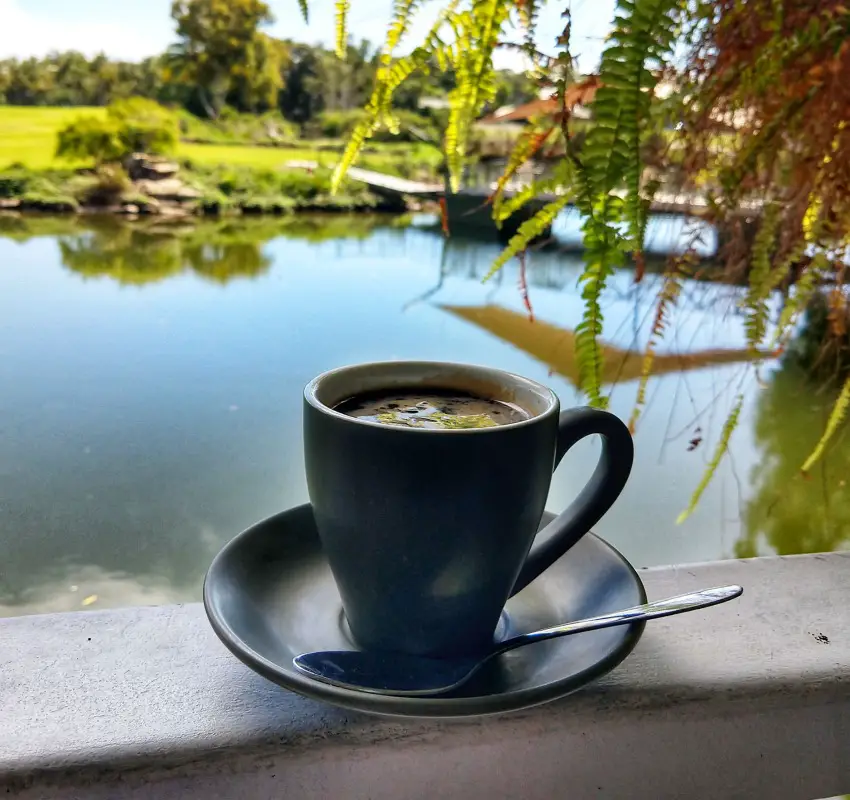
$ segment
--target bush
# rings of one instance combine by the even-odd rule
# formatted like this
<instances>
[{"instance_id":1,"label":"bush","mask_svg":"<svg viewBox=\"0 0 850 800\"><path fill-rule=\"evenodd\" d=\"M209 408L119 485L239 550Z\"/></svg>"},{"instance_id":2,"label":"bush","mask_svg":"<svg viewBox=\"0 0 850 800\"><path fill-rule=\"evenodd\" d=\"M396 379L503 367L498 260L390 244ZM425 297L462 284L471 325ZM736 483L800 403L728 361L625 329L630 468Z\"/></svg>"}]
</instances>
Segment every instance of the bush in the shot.
<instances>
[{"instance_id":1,"label":"bush","mask_svg":"<svg viewBox=\"0 0 850 800\"><path fill-rule=\"evenodd\" d=\"M80 116L57 133L57 157L75 160L92 159L99 164L121 161L133 153L164 154L172 152L178 143L178 126L176 118L171 112L152 101L141 98L132 98L115 102L107 108L107 117Z\"/></svg>"},{"instance_id":2,"label":"bush","mask_svg":"<svg viewBox=\"0 0 850 800\"><path fill-rule=\"evenodd\" d=\"M28 209L49 212L73 212L78 210L78 205L75 199L71 196L52 191L46 192L35 190L31 190L24 193L21 199L21 207Z\"/></svg>"},{"instance_id":3,"label":"bush","mask_svg":"<svg viewBox=\"0 0 850 800\"><path fill-rule=\"evenodd\" d=\"M298 127L284 118L279 112L269 112L263 115L241 114L226 108L218 120L203 120L186 111L180 112L179 121L181 135L186 139L198 143L221 144L273 145L294 142L300 137Z\"/></svg>"},{"instance_id":4,"label":"bush","mask_svg":"<svg viewBox=\"0 0 850 800\"><path fill-rule=\"evenodd\" d=\"M19 197L25 193L32 176L32 172L25 168L21 167L11 167L0 174L0 198L12 198Z\"/></svg>"},{"instance_id":5,"label":"bush","mask_svg":"<svg viewBox=\"0 0 850 800\"><path fill-rule=\"evenodd\" d=\"M122 167L116 164L105 164L98 167L94 177L78 194L78 199L89 205L99 205L103 206L116 204L122 200L124 195L131 187L131 181Z\"/></svg>"}]
</instances>

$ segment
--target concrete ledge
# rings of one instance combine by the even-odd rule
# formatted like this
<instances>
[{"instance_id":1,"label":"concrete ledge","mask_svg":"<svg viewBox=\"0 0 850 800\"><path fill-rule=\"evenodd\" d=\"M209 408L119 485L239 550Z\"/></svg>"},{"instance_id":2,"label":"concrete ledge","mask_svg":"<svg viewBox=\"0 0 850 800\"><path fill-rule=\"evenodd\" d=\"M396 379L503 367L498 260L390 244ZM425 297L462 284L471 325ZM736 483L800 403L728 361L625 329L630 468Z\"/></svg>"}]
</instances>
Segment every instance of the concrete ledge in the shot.
<instances>
[{"instance_id":1,"label":"concrete ledge","mask_svg":"<svg viewBox=\"0 0 850 800\"><path fill-rule=\"evenodd\" d=\"M648 593L654 598L711 585L741 583L745 597L722 607L650 623L634 654L607 678L564 700L533 710L480 721L403 723L341 711L278 689L244 668L215 638L199 605L0 619L0 794L24 798L284 798L500 798L581 800L586 797L662 800L669 798L758 798L811 800L850 791L850 553L761 559L643 571Z\"/></svg>"}]
</instances>

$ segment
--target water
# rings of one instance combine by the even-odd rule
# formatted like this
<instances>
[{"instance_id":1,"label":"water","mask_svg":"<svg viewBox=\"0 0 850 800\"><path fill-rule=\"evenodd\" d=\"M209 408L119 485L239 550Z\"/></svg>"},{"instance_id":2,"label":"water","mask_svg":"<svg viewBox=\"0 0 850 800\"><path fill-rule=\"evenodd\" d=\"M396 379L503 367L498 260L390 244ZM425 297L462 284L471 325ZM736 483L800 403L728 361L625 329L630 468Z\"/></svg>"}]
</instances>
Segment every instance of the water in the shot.
<instances>
[{"instance_id":1,"label":"water","mask_svg":"<svg viewBox=\"0 0 850 800\"><path fill-rule=\"evenodd\" d=\"M583 308L576 283L581 257L553 251L535 253L528 266L529 294L537 321L528 324L514 263L487 284L480 283L499 245L467 239L443 240L438 231L384 218L300 218L178 224L46 218L0 220L0 615L197 600L208 562L225 541L254 521L306 499L301 446L301 389L312 376L337 365L370 360L416 358L477 362L514 371L553 386L566 407L582 402L574 386L570 336ZM623 498L595 529L640 566L682 563L745 555L833 550L850 540L850 508L842 477L850 474L850 448L842 437L807 481L798 472L821 431L833 397L814 392L789 365L767 365L757 380L742 354L705 351L743 347L738 288L689 281L665 342L636 436L637 464ZM626 269L615 277L604 304L611 409L628 419L636 394L641 346L645 343L660 275L649 273L639 285ZM738 390L746 397L730 453L693 516L679 527L674 523L697 485ZM592 471L599 445L590 439L573 449L554 477L549 508L563 509Z\"/></svg>"}]
</instances>

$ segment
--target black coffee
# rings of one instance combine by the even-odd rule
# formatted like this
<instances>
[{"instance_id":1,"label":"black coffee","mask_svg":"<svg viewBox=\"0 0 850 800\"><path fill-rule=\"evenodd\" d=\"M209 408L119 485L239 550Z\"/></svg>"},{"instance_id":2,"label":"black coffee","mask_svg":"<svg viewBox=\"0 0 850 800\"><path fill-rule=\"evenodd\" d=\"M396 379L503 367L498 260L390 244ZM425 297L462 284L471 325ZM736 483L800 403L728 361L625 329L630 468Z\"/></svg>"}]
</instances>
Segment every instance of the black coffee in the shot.
<instances>
[{"instance_id":1,"label":"black coffee","mask_svg":"<svg viewBox=\"0 0 850 800\"><path fill-rule=\"evenodd\" d=\"M385 391L359 395L344 401L336 406L335 410L347 415L384 424L429 429L462 429L492 427L529 419L531 415L516 405L451 390L413 390Z\"/></svg>"}]
</instances>

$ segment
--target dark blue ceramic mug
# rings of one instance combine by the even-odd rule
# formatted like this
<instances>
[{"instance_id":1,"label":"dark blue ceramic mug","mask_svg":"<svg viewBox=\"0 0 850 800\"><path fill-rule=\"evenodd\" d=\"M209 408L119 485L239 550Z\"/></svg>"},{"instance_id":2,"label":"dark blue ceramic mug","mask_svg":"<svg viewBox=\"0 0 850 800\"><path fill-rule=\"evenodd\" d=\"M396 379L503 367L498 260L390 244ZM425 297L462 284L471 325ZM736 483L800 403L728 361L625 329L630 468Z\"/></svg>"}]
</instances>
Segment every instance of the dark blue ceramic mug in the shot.
<instances>
[{"instance_id":1,"label":"dark blue ceramic mug","mask_svg":"<svg viewBox=\"0 0 850 800\"><path fill-rule=\"evenodd\" d=\"M350 629L360 647L444 657L482 652L491 645L505 602L564 554L608 511L626 484L633 461L633 442L627 427L613 414L588 407L561 412L557 396L547 387L520 376L480 366L447 363L399 361L356 365L327 371L306 385L304 396L304 440L307 483L319 535L340 594ZM389 425L348 416L334 409L342 402L361 394L414 388L418 390L450 390L519 405L529 417L508 425L458 430L435 430ZM592 434L602 435L602 453L595 472L571 506L537 534L555 466L577 441Z\"/></svg>"}]
</instances>

